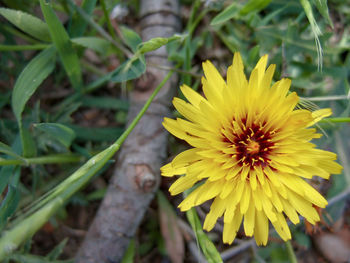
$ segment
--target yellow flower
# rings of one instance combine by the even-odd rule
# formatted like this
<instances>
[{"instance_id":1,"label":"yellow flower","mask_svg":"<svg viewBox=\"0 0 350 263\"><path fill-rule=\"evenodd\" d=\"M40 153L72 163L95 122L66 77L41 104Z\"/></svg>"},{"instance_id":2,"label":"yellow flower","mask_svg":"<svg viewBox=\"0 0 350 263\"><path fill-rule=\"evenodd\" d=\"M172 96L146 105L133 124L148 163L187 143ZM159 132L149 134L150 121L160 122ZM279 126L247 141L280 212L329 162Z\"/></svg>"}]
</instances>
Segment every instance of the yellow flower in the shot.
<instances>
[{"instance_id":1,"label":"yellow flower","mask_svg":"<svg viewBox=\"0 0 350 263\"><path fill-rule=\"evenodd\" d=\"M317 176L328 179L331 174L339 174L343 168L335 162L336 154L315 148L310 140L321 137L311 125L332 114L330 109L322 109L314 112L304 109L296 109L299 99L295 92L288 94L291 80L283 79L270 86L276 65L271 65L266 69L268 55L261 58L252 72L248 82L245 76L240 53L235 53L232 65L227 70L227 82L225 82L214 66L208 61L203 64L205 77L201 78L205 98L183 84L181 90L189 103L175 97L173 103L175 107L187 120L165 118L163 124L166 129L175 136L188 142L193 148L185 151L176 156L172 162L162 167L161 172L163 176L183 175L174 182L169 190L173 196L193 187L197 183L202 183L184 199L179 208L185 211L210 199L214 199L204 223L204 229L210 231L214 226L218 218L222 216L224 222L223 239L224 243L232 243L242 222L246 236L254 236L258 245L268 244L269 220L284 241L292 238L285 216L296 225L299 221L298 213L313 225L320 220L315 207L324 208L327 204L326 199L304 180Z\"/></svg>"}]
</instances>

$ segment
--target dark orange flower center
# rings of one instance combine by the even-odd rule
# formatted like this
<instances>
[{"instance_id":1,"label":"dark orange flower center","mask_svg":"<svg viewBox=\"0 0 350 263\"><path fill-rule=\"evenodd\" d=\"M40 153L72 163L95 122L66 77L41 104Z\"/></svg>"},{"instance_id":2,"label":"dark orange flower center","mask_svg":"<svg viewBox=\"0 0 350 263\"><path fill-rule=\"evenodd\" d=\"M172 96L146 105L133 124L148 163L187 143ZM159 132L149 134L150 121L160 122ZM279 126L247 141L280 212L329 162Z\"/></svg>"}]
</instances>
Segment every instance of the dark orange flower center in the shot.
<instances>
[{"instance_id":1,"label":"dark orange flower center","mask_svg":"<svg viewBox=\"0 0 350 263\"><path fill-rule=\"evenodd\" d=\"M255 154L259 152L260 147L259 143L253 140L251 140L246 147L246 149L247 153L251 154Z\"/></svg>"},{"instance_id":2,"label":"dark orange flower center","mask_svg":"<svg viewBox=\"0 0 350 263\"><path fill-rule=\"evenodd\" d=\"M237 152L235 155L236 159L239 161L238 165L247 165L251 167L258 165L265 167L270 160L269 155L274 144L271 140L271 132L266 132L263 128L264 124L258 125L254 123L247 127L246 120L242 120L241 123L240 128L234 135L234 139L233 141L229 139L223 134L225 143L226 142L232 143L232 146L234 146Z\"/></svg>"}]
</instances>

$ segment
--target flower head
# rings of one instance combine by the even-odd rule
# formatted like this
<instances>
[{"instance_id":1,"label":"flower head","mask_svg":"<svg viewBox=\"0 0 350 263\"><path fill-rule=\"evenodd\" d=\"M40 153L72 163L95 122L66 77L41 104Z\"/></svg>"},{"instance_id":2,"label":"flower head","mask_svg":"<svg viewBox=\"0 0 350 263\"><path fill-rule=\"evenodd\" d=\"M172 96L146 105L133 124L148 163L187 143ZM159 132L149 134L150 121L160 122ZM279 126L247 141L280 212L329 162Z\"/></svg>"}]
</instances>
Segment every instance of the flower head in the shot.
<instances>
[{"instance_id":1,"label":"flower head","mask_svg":"<svg viewBox=\"0 0 350 263\"><path fill-rule=\"evenodd\" d=\"M161 172L163 176L183 175L174 182L169 190L173 196L193 187L197 183L202 183L185 198L179 207L183 212L208 200L213 199L210 210L205 219L204 228L209 231L213 228L218 218L222 216L224 222L223 239L224 243L232 243L242 222L246 236L254 236L258 245L267 245L269 226L269 220L284 241L292 237L285 217L295 224L299 222L299 214L314 225L320 219L315 207L325 208L327 201L310 185L304 180L317 176L328 179L331 174L339 174L343 168L335 162L336 154L316 148L310 141L321 136L311 126L331 113L331 109L322 109L314 112L304 109L297 109L299 98L295 92L288 93L291 83L290 79L283 79L270 86L276 65L270 65L266 70L267 54L261 58L252 72L248 82L245 76L240 53L235 53L232 65L227 70L227 82L225 82L214 66L208 61L203 63L205 77L201 78L205 98L185 85L180 88L189 103L175 97L173 103L175 107L187 120L181 118L173 119L165 118L163 124L166 129L175 136L185 141L194 147L177 155L172 162L162 167Z\"/></svg>"}]
</instances>

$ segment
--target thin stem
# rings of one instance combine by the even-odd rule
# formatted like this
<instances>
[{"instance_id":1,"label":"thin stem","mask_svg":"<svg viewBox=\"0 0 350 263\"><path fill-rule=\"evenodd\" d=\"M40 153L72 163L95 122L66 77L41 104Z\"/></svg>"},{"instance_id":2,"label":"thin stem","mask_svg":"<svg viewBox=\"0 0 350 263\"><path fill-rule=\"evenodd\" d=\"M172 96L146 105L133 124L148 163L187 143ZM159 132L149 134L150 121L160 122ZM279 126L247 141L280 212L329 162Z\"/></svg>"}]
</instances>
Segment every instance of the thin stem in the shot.
<instances>
[{"instance_id":1,"label":"thin stem","mask_svg":"<svg viewBox=\"0 0 350 263\"><path fill-rule=\"evenodd\" d=\"M295 253L291 244L290 240L289 240L285 242L287 250L287 251L289 258L290 262L293 263L298 263Z\"/></svg>"},{"instance_id":2,"label":"thin stem","mask_svg":"<svg viewBox=\"0 0 350 263\"><path fill-rule=\"evenodd\" d=\"M328 207L333 206L335 204L341 201L346 198L350 195L350 187L347 188L347 189L335 196L330 199L329 199L327 208Z\"/></svg>"},{"instance_id":3,"label":"thin stem","mask_svg":"<svg viewBox=\"0 0 350 263\"><path fill-rule=\"evenodd\" d=\"M188 75L191 75L192 77L200 79L203 76L199 74L197 74L192 72L179 69L175 67L159 65L158 64L148 63L148 66L160 69L169 71L172 70L175 72Z\"/></svg>"},{"instance_id":4,"label":"thin stem","mask_svg":"<svg viewBox=\"0 0 350 263\"><path fill-rule=\"evenodd\" d=\"M91 18L85 11L78 6L71 0L66 0L82 17L87 23L91 26L100 34L109 41L116 47L120 50L129 58L131 58L133 55L130 51L123 46L112 38L105 30L92 19Z\"/></svg>"},{"instance_id":5,"label":"thin stem","mask_svg":"<svg viewBox=\"0 0 350 263\"><path fill-rule=\"evenodd\" d=\"M116 39L117 37L113 28L111 24L111 23L108 13L105 2L104 0L100 0L100 3L106 20L107 24L108 30L113 39Z\"/></svg>"},{"instance_id":6,"label":"thin stem","mask_svg":"<svg viewBox=\"0 0 350 263\"><path fill-rule=\"evenodd\" d=\"M347 95L335 95L333 96L327 96L311 97L303 97L301 98L309 101L321 101L338 100L348 100L349 98L349 96Z\"/></svg>"},{"instance_id":7,"label":"thin stem","mask_svg":"<svg viewBox=\"0 0 350 263\"><path fill-rule=\"evenodd\" d=\"M0 51L16 51L33 50L42 50L48 47L50 45L45 44L41 44L27 45L1 45L0 43Z\"/></svg>"},{"instance_id":8,"label":"thin stem","mask_svg":"<svg viewBox=\"0 0 350 263\"><path fill-rule=\"evenodd\" d=\"M172 76L173 72L174 71L170 71L165 77L162 81L156 88L152 94L138 114L134 119L127 129L124 132L118 139L114 144L120 146L125 140L130 133L134 128L138 122L144 114L155 97L158 93L159 91L170 78Z\"/></svg>"},{"instance_id":9,"label":"thin stem","mask_svg":"<svg viewBox=\"0 0 350 263\"><path fill-rule=\"evenodd\" d=\"M74 154L57 154L53 155L43 156L31 158L17 159L4 159L0 158L0 166L13 165L19 165L26 166L36 164L50 164L67 163L81 162L82 158L80 155Z\"/></svg>"},{"instance_id":10,"label":"thin stem","mask_svg":"<svg viewBox=\"0 0 350 263\"><path fill-rule=\"evenodd\" d=\"M338 117L334 118L326 118L320 121L319 123L330 123L328 122L337 123L343 123L350 122L350 117Z\"/></svg>"}]
</instances>

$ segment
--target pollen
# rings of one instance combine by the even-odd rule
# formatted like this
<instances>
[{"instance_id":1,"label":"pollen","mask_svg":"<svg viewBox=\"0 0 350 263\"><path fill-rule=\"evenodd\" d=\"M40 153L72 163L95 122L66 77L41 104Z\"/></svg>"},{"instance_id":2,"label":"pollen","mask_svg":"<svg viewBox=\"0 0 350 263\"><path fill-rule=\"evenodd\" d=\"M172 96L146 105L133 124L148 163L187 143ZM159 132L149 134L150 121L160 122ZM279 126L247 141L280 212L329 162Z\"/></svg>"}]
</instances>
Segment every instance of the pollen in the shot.
<instances>
[{"instance_id":1,"label":"pollen","mask_svg":"<svg viewBox=\"0 0 350 263\"><path fill-rule=\"evenodd\" d=\"M260 148L260 147L259 143L253 140L251 140L248 144L246 148L247 152L250 154L255 154L259 152Z\"/></svg>"}]
</instances>

